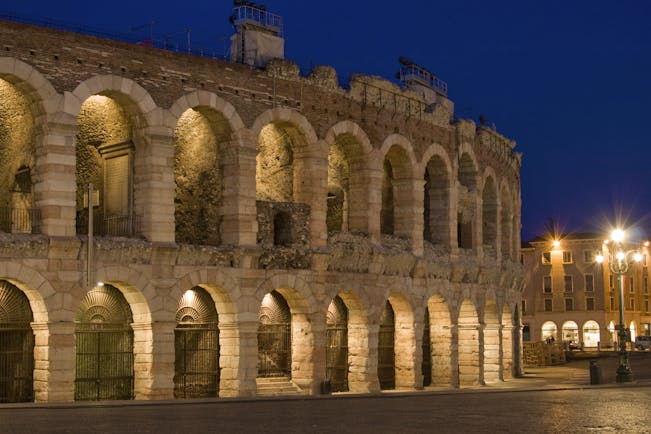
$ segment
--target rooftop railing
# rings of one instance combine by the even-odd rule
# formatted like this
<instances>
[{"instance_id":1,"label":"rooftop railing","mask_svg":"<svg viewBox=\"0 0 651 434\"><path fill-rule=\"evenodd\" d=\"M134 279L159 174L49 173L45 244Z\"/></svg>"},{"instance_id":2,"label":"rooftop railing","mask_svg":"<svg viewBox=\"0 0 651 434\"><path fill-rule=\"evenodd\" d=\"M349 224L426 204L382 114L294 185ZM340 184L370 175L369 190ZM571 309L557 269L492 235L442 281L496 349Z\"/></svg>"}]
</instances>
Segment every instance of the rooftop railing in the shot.
<instances>
[{"instance_id":1,"label":"rooftop railing","mask_svg":"<svg viewBox=\"0 0 651 434\"><path fill-rule=\"evenodd\" d=\"M264 27L269 29L280 35L282 34L282 16L268 12L265 10L258 7L246 5L248 6L236 6L233 10L232 23L237 26L247 24L251 24Z\"/></svg>"}]
</instances>

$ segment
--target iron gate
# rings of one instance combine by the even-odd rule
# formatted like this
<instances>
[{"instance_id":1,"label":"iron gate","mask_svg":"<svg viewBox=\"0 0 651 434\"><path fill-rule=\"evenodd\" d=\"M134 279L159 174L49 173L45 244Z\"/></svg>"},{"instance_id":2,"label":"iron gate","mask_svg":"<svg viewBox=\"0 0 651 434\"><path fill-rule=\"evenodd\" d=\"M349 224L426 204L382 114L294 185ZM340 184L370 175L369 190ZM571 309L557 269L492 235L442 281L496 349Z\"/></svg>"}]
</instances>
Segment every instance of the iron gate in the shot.
<instances>
[{"instance_id":1,"label":"iron gate","mask_svg":"<svg viewBox=\"0 0 651 434\"><path fill-rule=\"evenodd\" d=\"M270 377L285 376L291 378L291 319L289 307L283 297L277 291L271 291L263 300L259 315L258 340L258 377Z\"/></svg>"},{"instance_id":2,"label":"iron gate","mask_svg":"<svg viewBox=\"0 0 651 434\"><path fill-rule=\"evenodd\" d=\"M76 367L74 400L104 400L133 399L134 387L133 331L130 325L132 318L129 305L116 287L105 285L91 290L82 301L76 316Z\"/></svg>"},{"instance_id":3,"label":"iron gate","mask_svg":"<svg viewBox=\"0 0 651 434\"><path fill-rule=\"evenodd\" d=\"M105 325L100 325L95 329L91 328L86 330L77 329L76 334L77 355L76 360L75 400L123 400L133 399L134 382L133 359L133 333L129 330L120 329L114 330L103 328Z\"/></svg>"},{"instance_id":4,"label":"iron gate","mask_svg":"<svg viewBox=\"0 0 651 434\"><path fill-rule=\"evenodd\" d=\"M327 312L326 345L326 378L330 383L331 391L336 392L348 391L348 384L347 380L348 370L348 331L347 327L348 317L347 309L342 299L337 295L331 303Z\"/></svg>"},{"instance_id":5,"label":"iron gate","mask_svg":"<svg viewBox=\"0 0 651 434\"><path fill-rule=\"evenodd\" d=\"M429 310L426 308L425 312L423 333L422 344L422 364L423 386L427 386L431 385L432 371L431 350L430 327Z\"/></svg>"},{"instance_id":6,"label":"iron gate","mask_svg":"<svg viewBox=\"0 0 651 434\"><path fill-rule=\"evenodd\" d=\"M219 360L220 355L219 340L218 317L214 302L208 293L200 287L195 287L185 293L180 302L176 315L177 327L175 331L175 361L174 394L175 398L189 398L212 397L218 396L220 375Z\"/></svg>"},{"instance_id":7,"label":"iron gate","mask_svg":"<svg viewBox=\"0 0 651 434\"><path fill-rule=\"evenodd\" d=\"M395 362L394 339L395 330L394 313L390 303L387 300L380 322L378 338L378 377L381 389L395 389Z\"/></svg>"},{"instance_id":8,"label":"iron gate","mask_svg":"<svg viewBox=\"0 0 651 434\"><path fill-rule=\"evenodd\" d=\"M5 281L0 281L0 403L25 402L33 401L34 336L30 326L32 319L32 314L27 297L15 286Z\"/></svg>"}]
</instances>

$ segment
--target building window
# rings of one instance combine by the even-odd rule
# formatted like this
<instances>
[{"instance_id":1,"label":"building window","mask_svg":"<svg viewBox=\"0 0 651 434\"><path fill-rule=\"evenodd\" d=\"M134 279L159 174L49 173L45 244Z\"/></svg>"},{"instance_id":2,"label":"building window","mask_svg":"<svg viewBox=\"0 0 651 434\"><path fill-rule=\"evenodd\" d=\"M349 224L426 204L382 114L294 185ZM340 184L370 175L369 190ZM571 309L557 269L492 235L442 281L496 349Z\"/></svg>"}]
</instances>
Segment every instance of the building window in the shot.
<instances>
[{"instance_id":1,"label":"building window","mask_svg":"<svg viewBox=\"0 0 651 434\"><path fill-rule=\"evenodd\" d=\"M584 275L584 280L585 288L584 286L585 291L590 292L594 291L594 278L592 274L588 274Z\"/></svg>"},{"instance_id":2,"label":"building window","mask_svg":"<svg viewBox=\"0 0 651 434\"><path fill-rule=\"evenodd\" d=\"M594 299L593 297L589 297L587 298L586 299L586 310L589 311L594 311Z\"/></svg>"},{"instance_id":3,"label":"building window","mask_svg":"<svg viewBox=\"0 0 651 434\"><path fill-rule=\"evenodd\" d=\"M644 294L648 294L648 276L644 276L643 283Z\"/></svg>"},{"instance_id":4,"label":"building window","mask_svg":"<svg viewBox=\"0 0 651 434\"><path fill-rule=\"evenodd\" d=\"M573 262L572 257L572 252L570 251L563 251L563 263L566 264L571 263Z\"/></svg>"},{"instance_id":5,"label":"building window","mask_svg":"<svg viewBox=\"0 0 651 434\"><path fill-rule=\"evenodd\" d=\"M551 276L547 275L549 276L543 276L543 292L546 293L551 293L552 291L552 281Z\"/></svg>"},{"instance_id":6,"label":"building window","mask_svg":"<svg viewBox=\"0 0 651 434\"><path fill-rule=\"evenodd\" d=\"M573 309L573 298L565 298L565 311L572 311Z\"/></svg>"},{"instance_id":7,"label":"building window","mask_svg":"<svg viewBox=\"0 0 651 434\"><path fill-rule=\"evenodd\" d=\"M644 301L645 305L645 313L648 314L649 314L649 300L646 300Z\"/></svg>"},{"instance_id":8,"label":"building window","mask_svg":"<svg viewBox=\"0 0 651 434\"><path fill-rule=\"evenodd\" d=\"M523 314L526 314L526 300L522 300L521 303L521 309Z\"/></svg>"},{"instance_id":9,"label":"building window","mask_svg":"<svg viewBox=\"0 0 651 434\"><path fill-rule=\"evenodd\" d=\"M542 255L542 263L545 264L551 264L551 252L543 252Z\"/></svg>"},{"instance_id":10,"label":"building window","mask_svg":"<svg viewBox=\"0 0 651 434\"><path fill-rule=\"evenodd\" d=\"M615 310L615 301L614 297L610 297L610 310L613 311Z\"/></svg>"},{"instance_id":11,"label":"building window","mask_svg":"<svg viewBox=\"0 0 651 434\"><path fill-rule=\"evenodd\" d=\"M552 310L552 300L550 299L545 299L544 302L544 308L545 312L551 312Z\"/></svg>"},{"instance_id":12,"label":"building window","mask_svg":"<svg viewBox=\"0 0 651 434\"><path fill-rule=\"evenodd\" d=\"M614 277L611 273L609 276L609 284L611 291L614 289Z\"/></svg>"},{"instance_id":13,"label":"building window","mask_svg":"<svg viewBox=\"0 0 651 434\"><path fill-rule=\"evenodd\" d=\"M634 283L634 279L635 278L631 277L629 279L629 291L630 293L634 293L635 291Z\"/></svg>"},{"instance_id":14,"label":"building window","mask_svg":"<svg viewBox=\"0 0 651 434\"><path fill-rule=\"evenodd\" d=\"M591 250L584 250L583 253L583 262L586 263L592 263L595 261L594 258L594 252Z\"/></svg>"},{"instance_id":15,"label":"building window","mask_svg":"<svg viewBox=\"0 0 651 434\"><path fill-rule=\"evenodd\" d=\"M570 275L565 275L564 278L564 291L567 292L572 292L573 290L573 283L572 276Z\"/></svg>"},{"instance_id":16,"label":"building window","mask_svg":"<svg viewBox=\"0 0 651 434\"><path fill-rule=\"evenodd\" d=\"M635 309L635 300L634 298L630 298L629 301L629 309L632 311L636 310Z\"/></svg>"}]
</instances>

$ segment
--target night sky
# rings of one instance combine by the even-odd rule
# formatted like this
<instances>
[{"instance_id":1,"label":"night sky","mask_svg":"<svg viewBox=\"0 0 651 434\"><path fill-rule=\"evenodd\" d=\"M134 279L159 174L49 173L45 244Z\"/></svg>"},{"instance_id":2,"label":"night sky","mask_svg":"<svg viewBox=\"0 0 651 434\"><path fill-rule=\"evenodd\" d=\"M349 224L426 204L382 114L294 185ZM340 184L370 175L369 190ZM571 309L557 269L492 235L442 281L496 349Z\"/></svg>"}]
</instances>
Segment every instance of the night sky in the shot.
<instances>
[{"instance_id":1,"label":"night sky","mask_svg":"<svg viewBox=\"0 0 651 434\"><path fill-rule=\"evenodd\" d=\"M272 0L258 2L284 18L285 56L307 69L320 63L334 66L342 79L356 72L392 78L399 68L398 57L405 56L433 72L449 84L449 97L454 101L457 117L477 120L480 114L496 125L498 131L517 142L516 150L524 154L522 172L522 240L527 240L543 232L545 223L553 217L564 230L605 231L619 219L651 236L651 109L651 3L647 0L495 1L477 0L369 1L341 0L316 1ZM168 34L171 41L185 41L189 27L191 45L224 53L233 30L229 22L233 1L135 1L113 0L109 2L32 0L0 6L0 11L85 25L97 29L145 38L150 30L156 40Z\"/></svg>"}]
</instances>

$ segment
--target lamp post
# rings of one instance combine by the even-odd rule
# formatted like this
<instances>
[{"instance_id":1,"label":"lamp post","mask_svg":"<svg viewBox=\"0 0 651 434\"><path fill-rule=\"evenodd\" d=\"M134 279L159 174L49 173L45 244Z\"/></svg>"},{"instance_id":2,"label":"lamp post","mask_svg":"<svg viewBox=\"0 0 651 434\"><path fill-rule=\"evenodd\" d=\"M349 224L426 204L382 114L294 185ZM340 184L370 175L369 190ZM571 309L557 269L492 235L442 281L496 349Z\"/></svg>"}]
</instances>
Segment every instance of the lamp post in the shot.
<instances>
[{"instance_id":1,"label":"lamp post","mask_svg":"<svg viewBox=\"0 0 651 434\"><path fill-rule=\"evenodd\" d=\"M619 314L618 336L619 340L619 364L616 373L616 380L618 383L629 382L633 381L633 375L630 367L628 353L626 349L626 344L628 336L624 321L624 285L625 275L633 263L641 261L643 257L641 252L637 249L626 250L624 243L625 235L624 231L620 229L615 229L611 234L611 240L606 240L603 245L602 251L596 257L596 261L601 264L607 255L609 268L612 274L616 275L618 284Z\"/></svg>"}]
</instances>

